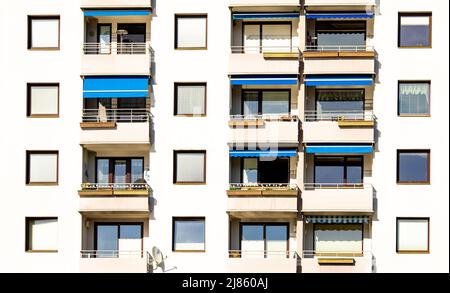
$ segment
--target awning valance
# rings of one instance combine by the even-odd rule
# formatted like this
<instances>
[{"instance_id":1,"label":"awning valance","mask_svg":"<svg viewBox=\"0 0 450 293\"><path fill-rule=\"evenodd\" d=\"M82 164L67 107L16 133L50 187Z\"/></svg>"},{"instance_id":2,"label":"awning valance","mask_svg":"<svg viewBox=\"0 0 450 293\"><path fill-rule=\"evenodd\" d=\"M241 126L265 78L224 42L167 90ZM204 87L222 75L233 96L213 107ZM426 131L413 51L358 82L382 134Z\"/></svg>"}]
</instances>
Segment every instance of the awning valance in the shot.
<instances>
[{"instance_id":1,"label":"awning valance","mask_svg":"<svg viewBox=\"0 0 450 293\"><path fill-rule=\"evenodd\" d=\"M143 10L84 10L84 16L98 17L101 16L146 16L151 14L151 11L147 9L147 10L141 9Z\"/></svg>"},{"instance_id":2,"label":"awning valance","mask_svg":"<svg viewBox=\"0 0 450 293\"><path fill-rule=\"evenodd\" d=\"M83 97L86 98L144 98L148 97L148 84L149 78L146 76L108 76L90 76L84 78L83 91Z\"/></svg>"},{"instance_id":3,"label":"awning valance","mask_svg":"<svg viewBox=\"0 0 450 293\"><path fill-rule=\"evenodd\" d=\"M259 150L230 150L229 155L230 153L230 157L292 157L297 156L297 150L295 149L291 149L287 150L269 150L265 151Z\"/></svg>"},{"instance_id":4,"label":"awning valance","mask_svg":"<svg viewBox=\"0 0 450 293\"><path fill-rule=\"evenodd\" d=\"M306 153L317 154L369 154L373 152L373 145L332 145L306 144Z\"/></svg>"},{"instance_id":5,"label":"awning valance","mask_svg":"<svg viewBox=\"0 0 450 293\"><path fill-rule=\"evenodd\" d=\"M233 20L250 20L269 19L298 19L300 15L298 12L281 12L277 13L233 13Z\"/></svg>"},{"instance_id":6,"label":"awning valance","mask_svg":"<svg viewBox=\"0 0 450 293\"><path fill-rule=\"evenodd\" d=\"M305 222L308 224L368 224L369 222L369 216L305 216Z\"/></svg>"},{"instance_id":7,"label":"awning valance","mask_svg":"<svg viewBox=\"0 0 450 293\"><path fill-rule=\"evenodd\" d=\"M373 75L307 75L305 78L305 85L308 86L369 86L373 85Z\"/></svg>"},{"instance_id":8,"label":"awning valance","mask_svg":"<svg viewBox=\"0 0 450 293\"><path fill-rule=\"evenodd\" d=\"M233 75L230 77L231 85L296 85L298 82L298 75Z\"/></svg>"},{"instance_id":9,"label":"awning valance","mask_svg":"<svg viewBox=\"0 0 450 293\"><path fill-rule=\"evenodd\" d=\"M306 18L309 19L371 19L375 16L373 12L355 12L353 13L306 13Z\"/></svg>"}]
</instances>

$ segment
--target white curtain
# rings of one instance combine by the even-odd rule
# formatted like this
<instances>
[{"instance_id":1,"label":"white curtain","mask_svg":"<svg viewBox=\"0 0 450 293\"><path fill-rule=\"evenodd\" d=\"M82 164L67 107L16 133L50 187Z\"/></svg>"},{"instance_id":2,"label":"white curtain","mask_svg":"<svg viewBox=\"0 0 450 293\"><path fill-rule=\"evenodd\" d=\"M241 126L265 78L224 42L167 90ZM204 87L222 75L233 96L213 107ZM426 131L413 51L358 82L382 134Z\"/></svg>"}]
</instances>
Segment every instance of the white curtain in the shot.
<instances>
[{"instance_id":1,"label":"white curtain","mask_svg":"<svg viewBox=\"0 0 450 293\"><path fill-rule=\"evenodd\" d=\"M31 37L32 43L32 48L53 48L59 46L59 19L32 19L31 29L32 33Z\"/></svg>"},{"instance_id":2,"label":"white curtain","mask_svg":"<svg viewBox=\"0 0 450 293\"><path fill-rule=\"evenodd\" d=\"M176 173L177 182L204 182L204 166L205 158L203 153L178 153L176 158L177 162L177 175Z\"/></svg>"},{"instance_id":3,"label":"white curtain","mask_svg":"<svg viewBox=\"0 0 450 293\"><path fill-rule=\"evenodd\" d=\"M31 114L33 115L54 114L58 114L58 86L31 86Z\"/></svg>"},{"instance_id":4,"label":"white curtain","mask_svg":"<svg viewBox=\"0 0 450 293\"><path fill-rule=\"evenodd\" d=\"M29 180L31 182L57 182L57 154L30 154L29 162L30 166L30 171Z\"/></svg>"},{"instance_id":5,"label":"white curtain","mask_svg":"<svg viewBox=\"0 0 450 293\"><path fill-rule=\"evenodd\" d=\"M291 25L263 25L262 28L263 33L262 40L263 51L268 52L291 52Z\"/></svg>"},{"instance_id":6,"label":"white curtain","mask_svg":"<svg viewBox=\"0 0 450 293\"><path fill-rule=\"evenodd\" d=\"M58 236L57 229L57 219L37 219L29 221L29 233L28 237L29 241L29 245L28 249L33 250L57 250L57 240Z\"/></svg>"},{"instance_id":7,"label":"white curtain","mask_svg":"<svg viewBox=\"0 0 450 293\"><path fill-rule=\"evenodd\" d=\"M185 114L189 114L198 115L205 114L205 86L184 85L182 86L178 86L177 95L178 93L177 100L177 114L181 115Z\"/></svg>"},{"instance_id":8,"label":"white curtain","mask_svg":"<svg viewBox=\"0 0 450 293\"><path fill-rule=\"evenodd\" d=\"M362 251L362 243L363 233L360 225L317 225L314 234L315 247L315 251L319 253L334 252L339 252L346 253L344 252L361 253Z\"/></svg>"},{"instance_id":9,"label":"white curtain","mask_svg":"<svg viewBox=\"0 0 450 293\"><path fill-rule=\"evenodd\" d=\"M400 108L400 114L429 114L429 83L401 83L399 88Z\"/></svg>"},{"instance_id":10,"label":"white curtain","mask_svg":"<svg viewBox=\"0 0 450 293\"><path fill-rule=\"evenodd\" d=\"M397 237L398 245L398 250L403 251L428 251L428 219L398 219L398 233Z\"/></svg>"},{"instance_id":11,"label":"white curtain","mask_svg":"<svg viewBox=\"0 0 450 293\"><path fill-rule=\"evenodd\" d=\"M244 158L243 163L243 183L257 183L258 181L257 161L257 159L255 158Z\"/></svg>"},{"instance_id":12,"label":"white curtain","mask_svg":"<svg viewBox=\"0 0 450 293\"><path fill-rule=\"evenodd\" d=\"M189 48L206 47L207 34L206 27L206 23L207 21L206 17L202 18L198 17L194 18L183 18L177 18L177 27L178 31L177 42L177 46L180 48Z\"/></svg>"}]
</instances>

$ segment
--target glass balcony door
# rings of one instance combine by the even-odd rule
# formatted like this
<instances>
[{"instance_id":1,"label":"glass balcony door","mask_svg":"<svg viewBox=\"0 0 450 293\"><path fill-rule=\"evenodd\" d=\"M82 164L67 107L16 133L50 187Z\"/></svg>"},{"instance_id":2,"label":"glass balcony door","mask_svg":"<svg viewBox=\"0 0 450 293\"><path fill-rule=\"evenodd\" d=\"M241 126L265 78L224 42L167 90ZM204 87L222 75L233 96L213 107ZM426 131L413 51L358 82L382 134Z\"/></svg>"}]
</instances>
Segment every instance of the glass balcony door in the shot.
<instances>
[{"instance_id":1,"label":"glass balcony door","mask_svg":"<svg viewBox=\"0 0 450 293\"><path fill-rule=\"evenodd\" d=\"M143 177L144 163L144 158L96 158L96 182L100 184L119 184L117 188L121 188L120 184L123 184L122 188L125 188L125 184L130 183L144 183Z\"/></svg>"},{"instance_id":2,"label":"glass balcony door","mask_svg":"<svg viewBox=\"0 0 450 293\"><path fill-rule=\"evenodd\" d=\"M243 39L244 53L280 52L290 52L292 48L292 23L287 22L279 23L272 22L262 23L256 23L243 23Z\"/></svg>"},{"instance_id":3,"label":"glass balcony door","mask_svg":"<svg viewBox=\"0 0 450 293\"><path fill-rule=\"evenodd\" d=\"M344 157L332 156L334 157L317 156L314 160L314 183L318 184L322 184L326 186L328 184L331 186L335 184L361 184L363 181L363 157L359 156L351 157Z\"/></svg>"},{"instance_id":4,"label":"glass balcony door","mask_svg":"<svg viewBox=\"0 0 450 293\"><path fill-rule=\"evenodd\" d=\"M112 32L112 28L111 24L98 24L98 36L99 50L99 54L111 54L111 47L112 35L111 30Z\"/></svg>"},{"instance_id":5,"label":"glass balcony door","mask_svg":"<svg viewBox=\"0 0 450 293\"><path fill-rule=\"evenodd\" d=\"M240 242L241 248L241 258L286 258L288 249L288 224L282 223L241 223L241 238Z\"/></svg>"},{"instance_id":6,"label":"glass balcony door","mask_svg":"<svg viewBox=\"0 0 450 293\"><path fill-rule=\"evenodd\" d=\"M96 223L95 228L95 243L96 257L101 258L112 258L116 257L125 258L140 256L140 252L142 251L142 223L123 223L119 224L113 223Z\"/></svg>"},{"instance_id":7,"label":"glass balcony door","mask_svg":"<svg viewBox=\"0 0 450 293\"><path fill-rule=\"evenodd\" d=\"M317 118L320 120L337 120L338 118L355 119L364 119L365 99L365 89L316 89L316 104Z\"/></svg>"},{"instance_id":8,"label":"glass balcony door","mask_svg":"<svg viewBox=\"0 0 450 293\"><path fill-rule=\"evenodd\" d=\"M242 93L242 114L246 116L261 115L285 115L289 114L290 110L290 106L291 94L290 90L244 90Z\"/></svg>"}]
</instances>

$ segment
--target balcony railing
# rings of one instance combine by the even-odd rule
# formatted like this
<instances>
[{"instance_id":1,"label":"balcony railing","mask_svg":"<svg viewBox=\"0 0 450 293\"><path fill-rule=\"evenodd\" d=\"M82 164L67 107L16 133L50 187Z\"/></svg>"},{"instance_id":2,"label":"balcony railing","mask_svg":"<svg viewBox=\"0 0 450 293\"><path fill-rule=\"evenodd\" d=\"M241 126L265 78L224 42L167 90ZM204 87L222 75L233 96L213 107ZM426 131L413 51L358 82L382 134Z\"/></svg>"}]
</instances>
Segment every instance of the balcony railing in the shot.
<instances>
[{"instance_id":1,"label":"balcony railing","mask_svg":"<svg viewBox=\"0 0 450 293\"><path fill-rule=\"evenodd\" d=\"M368 183L304 183L304 188L305 190L324 189L368 189L372 188L372 184Z\"/></svg>"},{"instance_id":2,"label":"balcony railing","mask_svg":"<svg viewBox=\"0 0 450 293\"><path fill-rule=\"evenodd\" d=\"M245 54L249 53L251 54L272 53L299 53L299 47L297 46L231 46L231 52L234 54ZM282 38L282 36L279 37Z\"/></svg>"},{"instance_id":3,"label":"balcony railing","mask_svg":"<svg viewBox=\"0 0 450 293\"><path fill-rule=\"evenodd\" d=\"M305 48L305 52L371 52L375 51L373 46L361 45L323 45L325 46L317 45L307 45Z\"/></svg>"},{"instance_id":4,"label":"balcony railing","mask_svg":"<svg viewBox=\"0 0 450 293\"><path fill-rule=\"evenodd\" d=\"M129 251L107 250L82 250L80 253L80 257L83 258L118 258L122 257L131 258L138 258L149 257L149 259L151 259L151 255L147 252L143 251Z\"/></svg>"},{"instance_id":5,"label":"balcony railing","mask_svg":"<svg viewBox=\"0 0 450 293\"><path fill-rule=\"evenodd\" d=\"M231 190L290 190L295 191L293 190L298 190L298 186L296 184L284 183L230 183L229 188Z\"/></svg>"},{"instance_id":6,"label":"balcony railing","mask_svg":"<svg viewBox=\"0 0 450 293\"><path fill-rule=\"evenodd\" d=\"M118 55L122 54L126 55L143 54L152 54L153 50L148 43L121 43L114 42L110 43L83 43L83 53L88 55L105 54L105 55L112 54L118 54Z\"/></svg>"},{"instance_id":7,"label":"balcony railing","mask_svg":"<svg viewBox=\"0 0 450 293\"><path fill-rule=\"evenodd\" d=\"M260 250L256 251L238 250L229 250L229 258L244 258L248 257L251 258L282 258L295 259L299 258L297 252L293 251L268 251Z\"/></svg>"},{"instance_id":8,"label":"balcony railing","mask_svg":"<svg viewBox=\"0 0 450 293\"><path fill-rule=\"evenodd\" d=\"M230 120L233 121L253 121L257 120L272 121L288 121L293 122L298 121L298 116L289 114L266 114L262 115L230 115Z\"/></svg>"},{"instance_id":9,"label":"balcony railing","mask_svg":"<svg viewBox=\"0 0 450 293\"><path fill-rule=\"evenodd\" d=\"M305 111L305 122L324 121L374 121L376 118L372 111L319 111L321 112L315 111Z\"/></svg>"},{"instance_id":10,"label":"balcony railing","mask_svg":"<svg viewBox=\"0 0 450 293\"><path fill-rule=\"evenodd\" d=\"M304 250L302 253L302 258L324 257L331 258L343 258L348 257L346 258L363 257L371 257L372 255L371 251L357 251L351 252L339 251L341 252L333 251L324 251L308 250Z\"/></svg>"},{"instance_id":11,"label":"balcony railing","mask_svg":"<svg viewBox=\"0 0 450 293\"><path fill-rule=\"evenodd\" d=\"M104 109L106 110L98 109L83 109L82 114L82 122L92 122L96 123L105 122L124 122L128 123L147 122L150 120L150 114L149 110L144 108L138 109Z\"/></svg>"},{"instance_id":12,"label":"balcony railing","mask_svg":"<svg viewBox=\"0 0 450 293\"><path fill-rule=\"evenodd\" d=\"M149 185L146 183L83 183L82 182L81 187L83 191L99 191L110 190L114 191L133 190L131 191L140 190L149 190Z\"/></svg>"}]
</instances>

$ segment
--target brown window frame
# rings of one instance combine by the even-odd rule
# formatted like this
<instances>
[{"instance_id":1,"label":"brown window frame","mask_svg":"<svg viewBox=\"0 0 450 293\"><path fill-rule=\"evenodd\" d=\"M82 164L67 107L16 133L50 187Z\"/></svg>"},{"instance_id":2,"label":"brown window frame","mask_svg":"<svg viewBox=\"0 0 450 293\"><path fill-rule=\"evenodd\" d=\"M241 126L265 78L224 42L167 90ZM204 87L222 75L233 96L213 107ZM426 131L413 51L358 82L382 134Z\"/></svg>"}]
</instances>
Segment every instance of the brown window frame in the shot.
<instances>
[{"instance_id":1,"label":"brown window frame","mask_svg":"<svg viewBox=\"0 0 450 293\"><path fill-rule=\"evenodd\" d=\"M430 252L430 217L397 217L396 220L396 253L399 254L429 254ZM428 230L427 237L428 235L427 244L427 250L399 250L398 245L398 239L399 233L398 235L399 229L398 230L399 224L399 220L427 220L428 226Z\"/></svg>"},{"instance_id":2,"label":"brown window frame","mask_svg":"<svg viewBox=\"0 0 450 293\"><path fill-rule=\"evenodd\" d=\"M177 50L207 50L208 48L208 14L175 14L174 22L175 20L174 28L175 26L174 33L174 49ZM206 32L205 41L205 47L178 47L178 19L180 19L181 18L205 18L206 22L206 29L205 34Z\"/></svg>"},{"instance_id":3,"label":"brown window frame","mask_svg":"<svg viewBox=\"0 0 450 293\"><path fill-rule=\"evenodd\" d=\"M131 162L133 159L137 159L142 160L143 165L142 172L142 176L144 179L145 162L145 158L143 157L95 157L95 180L97 184L98 182L98 160L108 160L109 169L108 170L108 183L115 183L114 180L114 162L117 160L126 160L126 171L127 173L126 178L127 184L132 184L131 179Z\"/></svg>"},{"instance_id":4,"label":"brown window frame","mask_svg":"<svg viewBox=\"0 0 450 293\"><path fill-rule=\"evenodd\" d=\"M206 217L172 217L172 252L191 253L202 253L206 252ZM178 221L203 221L204 225L204 232L203 230L204 236L204 249L202 250L176 250L175 247L175 222L177 222Z\"/></svg>"},{"instance_id":5,"label":"brown window frame","mask_svg":"<svg viewBox=\"0 0 450 293\"><path fill-rule=\"evenodd\" d=\"M423 49L432 48L432 12L399 12L398 15L398 22L397 33L398 37L397 44L398 48L414 48L418 49L423 48ZM428 42L429 40L429 45L427 46L402 46L401 43L401 18L404 16L428 16L429 18L429 24L428 28L429 36Z\"/></svg>"},{"instance_id":6,"label":"brown window frame","mask_svg":"<svg viewBox=\"0 0 450 293\"><path fill-rule=\"evenodd\" d=\"M206 150L174 150L173 153L173 184L180 185L205 185L206 183L206 170L207 172L206 166L207 158L207 154ZM204 154L204 163L203 168L204 172L203 181L177 181L177 155L179 154L183 154L186 153L191 153Z\"/></svg>"},{"instance_id":7,"label":"brown window frame","mask_svg":"<svg viewBox=\"0 0 450 293\"><path fill-rule=\"evenodd\" d=\"M398 81L397 92L397 116L400 117L431 117L431 80L400 80ZM428 98L428 114L401 114L400 111L400 85L404 83L412 83L423 84L425 83L429 85Z\"/></svg>"},{"instance_id":8,"label":"brown window frame","mask_svg":"<svg viewBox=\"0 0 450 293\"><path fill-rule=\"evenodd\" d=\"M207 83L205 82L178 82L174 83L174 116L183 117L206 117L207 115ZM178 114L178 87L180 86L203 86L205 90L204 101L204 113L200 114Z\"/></svg>"},{"instance_id":9,"label":"brown window frame","mask_svg":"<svg viewBox=\"0 0 450 293\"><path fill-rule=\"evenodd\" d=\"M60 110L60 83L27 83L27 117L30 118L59 118ZM49 87L47 86L56 87L57 87L57 113L55 114L32 114L31 112L32 104L32 100L31 89L34 87Z\"/></svg>"},{"instance_id":10,"label":"brown window frame","mask_svg":"<svg viewBox=\"0 0 450 293\"><path fill-rule=\"evenodd\" d=\"M399 185L428 185L431 183L430 176L431 171L430 168L431 154L431 150L429 149L399 149L397 150L396 159L396 183ZM423 181L401 181L399 180L400 176L400 170L399 166L400 160L400 153L426 153L428 154L427 171L427 180Z\"/></svg>"},{"instance_id":11,"label":"brown window frame","mask_svg":"<svg viewBox=\"0 0 450 293\"><path fill-rule=\"evenodd\" d=\"M28 50L32 50L51 51L56 51L60 50L61 27L61 19L60 15L28 15L27 18L27 46ZM32 21L36 19L51 19L58 20L58 46L56 47L32 47Z\"/></svg>"},{"instance_id":12,"label":"brown window frame","mask_svg":"<svg viewBox=\"0 0 450 293\"><path fill-rule=\"evenodd\" d=\"M57 186L59 183L59 151L57 150L27 150L26 153L26 182L25 182L27 186ZM56 182L34 182L30 181L30 156L33 154L56 154L57 158L56 175Z\"/></svg>"},{"instance_id":13,"label":"brown window frame","mask_svg":"<svg viewBox=\"0 0 450 293\"><path fill-rule=\"evenodd\" d=\"M54 220L58 221L58 217L26 217L25 220L25 252L30 253L57 253L59 249L53 250L36 250L30 249L30 238L29 236L30 222L36 220Z\"/></svg>"}]
</instances>

